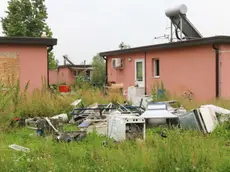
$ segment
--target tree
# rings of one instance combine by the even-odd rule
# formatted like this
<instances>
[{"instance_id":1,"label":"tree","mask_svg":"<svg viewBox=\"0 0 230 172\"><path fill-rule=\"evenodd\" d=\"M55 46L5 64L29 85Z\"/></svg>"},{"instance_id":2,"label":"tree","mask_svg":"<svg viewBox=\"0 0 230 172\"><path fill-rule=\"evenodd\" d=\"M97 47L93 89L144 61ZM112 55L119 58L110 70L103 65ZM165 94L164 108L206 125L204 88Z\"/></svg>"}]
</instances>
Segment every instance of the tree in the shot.
<instances>
[{"instance_id":1,"label":"tree","mask_svg":"<svg viewBox=\"0 0 230 172\"><path fill-rule=\"evenodd\" d=\"M46 19L48 18L47 9L45 5L45 0L10 0L8 3L7 12L6 10L7 15L5 18L1 18L2 26L3 30L3 34L7 36L14 36L35 37L41 37L42 33L46 32L47 37L52 37L52 32L48 25L46 23ZM55 58L53 52L49 52L49 68L54 68L56 67Z\"/></svg>"},{"instance_id":2,"label":"tree","mask_svg":"<svg viewBox=\"0 0 230 172\"><path fill-rule=\"evenodd\" d=\"M93 70L92 75L91 82L94 86L101 87L105 84L106 78L106 67L105 62L103 58L97 54L97 55L93 57L93 63L92 61Z\"/></svg>"},{"instance_id":3,"label":"tree","mask_svg":"<svg viewBox=\"0 0 230 172\"><path fill-rule=\"evenodd\" d=\"M124 42L122 42L119 44L119 48L122 49L127 49L132 47L129 45L124 44Z\"/></svg>"}]
</instances>

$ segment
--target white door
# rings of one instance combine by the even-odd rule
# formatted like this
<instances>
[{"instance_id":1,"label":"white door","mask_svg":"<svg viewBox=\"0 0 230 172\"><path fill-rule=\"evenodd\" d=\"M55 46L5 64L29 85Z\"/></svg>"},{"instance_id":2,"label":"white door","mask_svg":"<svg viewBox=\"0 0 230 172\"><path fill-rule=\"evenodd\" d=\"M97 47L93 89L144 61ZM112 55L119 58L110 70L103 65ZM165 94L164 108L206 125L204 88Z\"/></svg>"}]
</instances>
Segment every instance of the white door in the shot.
<instances>
[{"instance_id":1,"label":"white door","mask_svg":"<svg viewBox=\"0 0 230 172\"><path fill-rule=\"evenodd\" d=\"M135 62L135 84L138 84L139 87L145 87L145 70L144 59L136 59Z\"/></svg>"}]
</instances>

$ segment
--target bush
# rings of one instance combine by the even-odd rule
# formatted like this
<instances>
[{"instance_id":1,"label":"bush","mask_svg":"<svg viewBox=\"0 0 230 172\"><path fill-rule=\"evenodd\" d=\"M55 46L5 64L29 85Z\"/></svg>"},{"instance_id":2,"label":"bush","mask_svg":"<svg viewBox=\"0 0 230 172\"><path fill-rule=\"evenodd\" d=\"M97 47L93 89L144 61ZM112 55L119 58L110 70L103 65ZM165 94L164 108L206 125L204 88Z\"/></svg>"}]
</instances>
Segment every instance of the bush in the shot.
<instances>
[{"instance_id":1,"label":"bush","mask_svg":"<svg viewBox=\"0 0 230 172\"><path fill-rule=\"evenodd\" d=\"M158 82L154 85L153 84L152 91L152 99L154 102L161 101L165 101L169 99L167 91L164 86L163 82L161 81L160 85Z\"/></svg>"},{"instance_id":2,"label":"bush","mask_svg":"<svg viewBox=\"0 0 230 172\"><path fill-rule=\"evenodd\" d=\"M106 65L104 59L98 55L97 55L93 57L93 64L92 62L93 70L92 75L91 82L93 86L98 87L100 88L104 86L106 79Z\"/></svg>"}]
</instances>

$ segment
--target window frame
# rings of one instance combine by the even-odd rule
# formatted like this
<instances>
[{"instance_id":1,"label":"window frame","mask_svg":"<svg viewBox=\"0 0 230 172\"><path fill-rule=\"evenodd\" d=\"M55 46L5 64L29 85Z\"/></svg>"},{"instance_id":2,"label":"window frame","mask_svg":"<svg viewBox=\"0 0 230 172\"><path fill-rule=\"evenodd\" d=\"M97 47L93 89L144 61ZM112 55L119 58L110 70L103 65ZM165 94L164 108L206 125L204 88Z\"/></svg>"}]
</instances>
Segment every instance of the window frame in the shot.
<instances>
[{"instance_id":1,"label":"window frame","mask_svg":"<svg viewBox=\"0 0 230 172\"><path fill-rule=\"evenodd\" d=\"M152 63L153 71L152 69L153 74L153 78L160 78L160 59L158 58L154 58L152 59ZM155 62L158 61L158 64Z\"/></svg>"},{"instance_id":2,"label":"window frame","mask_svg":"<svg viewBox=\"0 0 230 172\"><path fill-rule=\"evenodd\" d=\"M78 71L74 70L72 72L73 77L77 77L77 72ZM73 74L76 72L76 75Z\"/></svg>"}]
</instances>

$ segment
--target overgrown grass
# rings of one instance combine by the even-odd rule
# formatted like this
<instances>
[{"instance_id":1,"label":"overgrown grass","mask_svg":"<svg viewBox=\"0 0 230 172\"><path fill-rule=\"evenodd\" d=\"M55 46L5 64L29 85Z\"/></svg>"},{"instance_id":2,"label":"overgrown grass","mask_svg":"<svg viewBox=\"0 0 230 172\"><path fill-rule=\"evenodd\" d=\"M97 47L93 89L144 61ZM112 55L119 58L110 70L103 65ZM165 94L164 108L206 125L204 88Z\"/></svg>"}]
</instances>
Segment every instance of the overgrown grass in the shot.
<instances>
[{"instance_id":1,"label":"overgrown grass","mask_svg":"<svg viewBox=\"0 0 230 172\"><path fill-rule=\"evenodd\" d=\"M167 138L162 138L159 133L163 128L149 129L147 132L146 141L127 141L120 143L116 143L106 137L98 136L94 133L88 135L82 142L62 143L55 143L51 137L45 138L37 136L34 131L25 128L19 129L6 130L9 119L15 116L31 117L34 116L52 116L59 113L68 112L73 108L69 105L75 100L81 98L85 106L96 102L101 104L118 101L122 103L125 99L117 91L111 92L106 96L99 89L90 87L86 85L80 89L78 88L74 89L76 94L70 95L61 95L57 93L53 93L45 89L39 91L35 91L32 95L27 93L26 88L24 92L19 92L16 88L11 88L4 93L0 93L0 115L1 119L0 146L1 153L0 160L0 171L70 171L128 171L133 172L137 171L166 172L198 172L202 171L209 172L226 172L230 171L230 128L229 124L219 126L211 135L204 135L195 131L184 131L177 129L165 129L167 132ZM175 97L167 97L167 99L177 99L185 108L190 109L196 108L201 104L191 100ZM11 144L18 144L30 148L31 152L27 153L20 152L13 150L8 147ZM230 108L230 102L227 100L215 100L217 101L209 102L226 108ZM109 143L105 146L101 145L105 139ZM71 130L75 126L66 127Z\"/></svg>"},{"instance_id":2,"label":"overgrown grass","mask_svg":"<svg viewBox=\"0 0 230 172\"><path fill-rule=\"evenodd\" d=\"M199 102L193 99L193 97L189 97L187 94L186 96L183 94L180 96L170 93L164 86L164 84L161 80L160 82L156 82L155 85L152 86L152 99L154 102L163 101L176 100L177 102L177 106L183 106L185 109L190 110L195 108L199 108L200 105L208 104L212 104L228 109L230 109L230 100L225 99L221 98L207 101L199 101ZM186 92L190 92L189 90Z\"/></svg>"},{"instance_id":3,"label":"overgrown grass","mask_svg":"<svg viewBox=\"0 0 230 172\"><path fill-rule=\"evenodd\" d=\"M177 129L167 130L167 138L162 138L157 132L161 130L160 128L148 130L145 142L141 141L128 141L121 143L115 143L111 140L93 133L89 135L81 142L73 142L68 144L64 143L54 143L51 138L43 138L36 136L32 130L22 129L10 134L0 133L0 147L1 151L0 162L0 170L3 171L74 171L124 171L135 171L172 172L180 171L185 172L189 171L222 172L227 172L230 168L229 157L230 159L229 131L226 133L227 127L223 125L210 135L205 136L197 132L183 131ZM31 152L27 153L18 152L7 147L15 143L30 148ZM105 139L109 143L105 146L101 145Z\"/></svg>"},{"instance_id":4,"label":"overgrown grass","mask_svg":"<svg viewBox=\"0 0 230 172\"><path fill-rule=\"evenodd\" d=\"M105 96L101 90L97 88L94 88L89 85L85 85L80 88L73 87L73 94L63 95L55 91L51 91L45 87L41 90L35 90L32 94L27 92L29 84L25 87L24 91L20 91L19 86L19 82L11 87L9 87L5 92L1 92L0 97L0 113L2 113L1 118L0 124L4 123L14 117L22 117L26 118L30 117L45 116L47 117L56 115L62 113L69 113L73 108L70 104L74 101L78 99L82 99L82 104L85 106L95 103L104 104L112 102L116 102L118 101L122 103L124 102L124 98L121 94L116 91L112 92ZM0 129L3 128L4 125L0 125ZM0 90L4 87L0 85Z\"/></svg>"}]
</instances>

